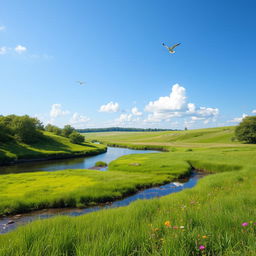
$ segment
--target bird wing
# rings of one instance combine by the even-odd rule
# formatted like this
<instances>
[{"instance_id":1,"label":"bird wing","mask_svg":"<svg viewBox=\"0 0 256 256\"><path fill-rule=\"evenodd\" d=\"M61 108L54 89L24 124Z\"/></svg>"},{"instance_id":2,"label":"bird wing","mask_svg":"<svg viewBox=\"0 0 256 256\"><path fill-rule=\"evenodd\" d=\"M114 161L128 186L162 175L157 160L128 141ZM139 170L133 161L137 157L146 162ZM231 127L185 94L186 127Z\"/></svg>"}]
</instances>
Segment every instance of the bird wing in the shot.
<instances>
[{"instance_id":1,"label":"bird wing","mask_svg":"<svg viewBox=\"0 0 256 256\"><path fill-rule=\"evenodd\" d=\"M172 50L176 47L180 45L180 43L176 44L169 48L171 50Z\"/></svg>"},{"instance_id":2,"label":"bird wing","mask_svg":"<svg viewBox=\"0 0 256 256\"><path fill-rule=\"evenodd\" d=\"M162 44L163 46L169 50L169 47L163 43Z\"/></svg>"}]
</instances>

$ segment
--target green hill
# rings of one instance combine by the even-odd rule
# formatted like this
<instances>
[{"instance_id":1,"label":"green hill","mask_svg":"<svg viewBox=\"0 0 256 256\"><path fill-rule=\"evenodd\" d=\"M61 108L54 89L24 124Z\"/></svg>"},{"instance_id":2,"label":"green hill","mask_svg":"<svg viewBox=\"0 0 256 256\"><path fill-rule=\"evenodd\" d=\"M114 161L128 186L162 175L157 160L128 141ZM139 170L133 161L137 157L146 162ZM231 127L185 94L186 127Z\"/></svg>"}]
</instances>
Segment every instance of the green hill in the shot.
<instances>
[{"instance_id":1,"label":"green hill","mask_svg":"<svg viewBox=\"0 0 256 256\"><path fill-rule=\"evenodd\" d=\"M68 138L63 137L55 135L49 132L44 132L44 137L39 141L35 143L31 144L27 144L19 142L15 140L0 144L0 164L4 164L14 162L42 159L50 159L71 157L75 156L88 155L92 155L100 153L106 151L106 147L102 145L95 144L89 143L83 143L79 145L71 143Z\"/></svg>"}]
</instances>

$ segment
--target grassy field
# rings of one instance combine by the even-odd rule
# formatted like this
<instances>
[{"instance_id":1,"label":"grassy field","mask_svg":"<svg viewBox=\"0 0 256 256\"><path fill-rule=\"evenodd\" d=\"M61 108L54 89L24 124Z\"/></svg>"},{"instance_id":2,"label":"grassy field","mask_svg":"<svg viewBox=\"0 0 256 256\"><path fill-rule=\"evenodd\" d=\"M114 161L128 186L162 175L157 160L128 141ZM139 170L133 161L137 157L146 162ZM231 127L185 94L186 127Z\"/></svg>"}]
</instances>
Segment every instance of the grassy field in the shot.
<instances>
[{"instance_id":1,"label":"grassy field","mask_svg":"<svg viewBox=\"0 0 256 256\"><path fill-rule=\"evenodd\" d=\"M44 255L48 256L57 255L91 255L95 256L102 255L173 255L177 256L194 255L256 255L256 156L256 146L232 142L234 128L230 127L178 132L132 133L107 133L86 135L87 138L96 139L109 143L121 144L134 147L138 145L146 146L157 145L166 147L170 152L124 156L109 164L110 171L103 173L92 171L84 171L87 182L92 189L95 185L94 195L104 187L99 181L99 175L106 175L102 179L106 185L115 184L117 192L123 184L132 182L136 183L135 188L140 183L148 184L158 178L160 183L163 178L171 179L178 175L186 174L191 167L210 172L213 174L201 179L196 187L158 199L137 201L129 206L117 209L105 210L74 218L70 217L60 217L34 222L8 234L0 235L0 255L6 256L27 255Z\"/></svg>"},{"instance_id":2,"label":"grassy field","mask_svg":"<svg viewBox=\"0 0 256 256\"><path fill-rule=\"evenodd\" d=\"M115 200L135 192L142 188L149 187L166 182L185 174L189 171L189 165L184 163L179 165L179 169L173 168L165 172L157 171L149 173L144 172L135 172L111 171L105 172L93 170L70 170L50 172L23 173L19 174L0 175L0 215L27 212L33 210L48 208L79 207L83 207Z\"/></svg>"},{"instance_id":3,"label":"grassy field","mask_svg":"<svg viewBox=\"0 0 256 256\"><path fill-rule=\"evenodd\" d=\"M102 145L98 145L90 143L84 143L80 145L71 143L68 138L58 136L48 132L44 132L45 138L41 142L35 143L31 145L21 143L14 141L7 143L0 143L0 164L8 163L26 159L27 160L35 159L54 158L62 158L74 156L84 155L97 154L105 151L105 147Z\"/></svg>"},{"instance_id":4,"label":"grassy field","mask_svg":"<svg viewBox=\"0 0 256 256\"><path fill-rule=\"evenodd\" d=\"M166 148L176 147L180 147L184 148L189 147L199 148L220 147L239 147L244 145L232 140L234 136L234 127L219 127L217 128L199 129L195 130L179 131L150 132L117 132L89 133L83 134L87 139L92 140L96 140L100 141L104 143L112 144L131 145L140 147L141 146L161 146Z\"/></svg>"}]
</instances>

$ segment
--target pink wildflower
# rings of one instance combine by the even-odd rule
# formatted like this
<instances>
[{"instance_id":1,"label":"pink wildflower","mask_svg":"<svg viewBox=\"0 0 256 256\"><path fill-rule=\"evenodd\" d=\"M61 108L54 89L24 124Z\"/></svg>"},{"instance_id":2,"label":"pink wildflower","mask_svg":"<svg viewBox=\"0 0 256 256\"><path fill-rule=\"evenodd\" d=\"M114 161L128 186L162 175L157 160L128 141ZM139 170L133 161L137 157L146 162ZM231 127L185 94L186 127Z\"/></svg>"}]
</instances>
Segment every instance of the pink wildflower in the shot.
<instances>
[{"instance_id":1,"label":"pink wildflower","mask_svg":"<svg viewBox=\"0 0 256 256\"><path fill-rule=\"evenodd\" d=\"M248 226L248 222L243 222L245 223L242 223L243 228L244 227Z\"/></svg>"},{"instance_id":2,"label":"pink wildflower","mask_svg":"<svg viewBox=\"0 0 256 256\"><path fill-rule=\"evenodd\" d=\"M200 250L204 250L206 247L204 245L200 245L199 248Z\"/></svg>"}]
</instances>

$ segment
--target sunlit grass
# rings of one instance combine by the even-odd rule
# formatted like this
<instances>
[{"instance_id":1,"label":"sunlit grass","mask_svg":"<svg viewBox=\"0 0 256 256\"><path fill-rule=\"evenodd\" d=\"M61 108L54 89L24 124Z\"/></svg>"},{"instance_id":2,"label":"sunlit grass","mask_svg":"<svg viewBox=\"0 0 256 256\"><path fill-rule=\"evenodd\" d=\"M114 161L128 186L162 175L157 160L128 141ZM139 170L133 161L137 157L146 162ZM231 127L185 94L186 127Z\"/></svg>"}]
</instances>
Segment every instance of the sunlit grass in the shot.
<instances>
[{"instance_id":1,"label":"sunlit grass","mask_svg":"<svg viewBox=\"0 0 256 256\"><path fill-rule=\"evenodd\" d=\"M91 185L83 190L74 190L74 195L95 195L102 199L104 192L106 197L112 193L121 196L128 192L135 191L139 186L159 183L187 173L191 167L213 173L200 180L196 187L171 195L151 200L141 200L133 203L129 206L110 210L104 210L79 217L58 217L42 221L37 221L8 234L0 236L0 255L6 256L27 255L42 255L46 256L57 255L88 255L93 256L104 255L153 255L173 256L208 255L214 256L241 255L256 255L256 168L256 145L250 145L240 144L224 141L232 135L218 135L214 141L214 133L210 132L208 134L191 137L186 137L180 140L181 146L167 144L170 152L124 156L110 163L108 172L84 171L86 178L90 179ZM122 132L123 138L116 138L120 135L100 135L103 141L116 144L123 143L130 146L148 146L148 134L133 134L127 140ZM161 142L163 136L170 136L169 132L165 132L160 136L159 140L153 136L154 143L166 146L166 142ZM108 139L112 136L118 136L112 141ZM218 127L211 130L218 133ZM210 142L201 142L206 139ZM200 144L196 138L201 139ZM188 143L188 140L196 140Z\"/></svg>"},{"instance_id":2,"label":"sunlit grass","mask_svg":"<svg viewBox=\"0 0 256 256\"><path fill-rule=\"evenodd\" d=\"M135 192L142 188L148 187L164 183L182 175L187 171L190 165L186 165L180 167L179 172L165 172L161 173L155 172L147 173L112 171L105 172L93 170L70 170L50 172L39 172L15 174L0 175L0 214L11 214L25 212L38 209L57 207L84 207L98 203L102 203L112 201Z\"/></svg>"}]
</instances>

